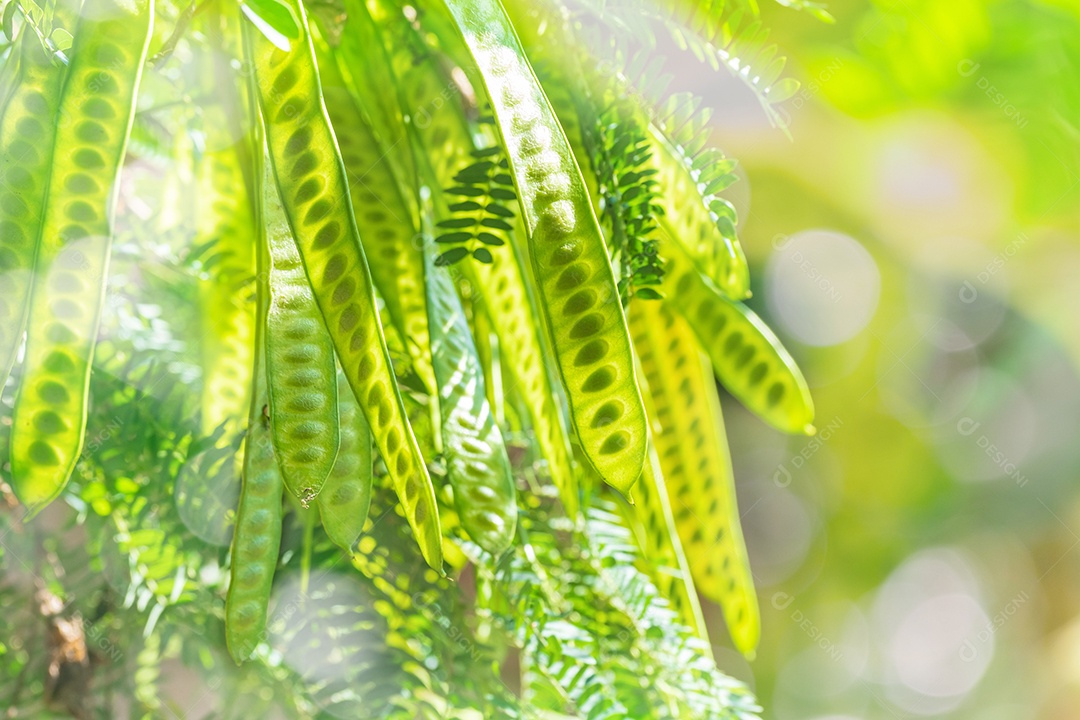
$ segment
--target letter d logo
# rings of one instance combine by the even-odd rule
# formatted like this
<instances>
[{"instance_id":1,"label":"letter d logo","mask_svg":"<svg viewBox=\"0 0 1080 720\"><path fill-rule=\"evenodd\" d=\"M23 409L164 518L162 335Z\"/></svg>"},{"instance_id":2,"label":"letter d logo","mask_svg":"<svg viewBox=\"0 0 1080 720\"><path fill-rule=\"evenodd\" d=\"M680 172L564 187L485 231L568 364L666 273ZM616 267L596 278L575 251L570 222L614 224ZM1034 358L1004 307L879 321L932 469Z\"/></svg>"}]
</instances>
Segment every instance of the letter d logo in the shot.
<instances>
[{"instance_id":1,"label":"letter d logo","mask_svg":"<svg viewBox=\"0 0 1080 720\"><path fill-rule=\"evenodd\" d=\"M980 64L971 59L965 59L960 62L957 67L958 73L964 77L970 77L980 68Z\"/></svg>"},{"instance_id":2,"label":"letter d logo","mask_svg":"<svg viewBox=\"0 0 1080 720\"><path fill-rule=\"evenodd\" d=\"M968 417L963 417L957 424L957 431L964 436L971 436L982 424Z\"/></svg>"},{"instance_id":3,"label":"letter d logo","mask_svg":"<svg viewBox=\"0 0 1080 720\"><path fill-rule=\"evenodd\" d=\"M958 294L960 301L966 304L974 303L978 297L978 291L969 281L965 281L960 289Z\"/></svg>"},{"instance_id":4,"label":"letter d logo","mask_svg":"<svg viewBox=\"0 0 1080 720\"><path fill-rule=\"evenodd\" d=\"M773 482L779 487L784 488L789 486L792 481L792 476L789 470L782 463L778 468L773 477Z\"/></svg>"}]
</instances>

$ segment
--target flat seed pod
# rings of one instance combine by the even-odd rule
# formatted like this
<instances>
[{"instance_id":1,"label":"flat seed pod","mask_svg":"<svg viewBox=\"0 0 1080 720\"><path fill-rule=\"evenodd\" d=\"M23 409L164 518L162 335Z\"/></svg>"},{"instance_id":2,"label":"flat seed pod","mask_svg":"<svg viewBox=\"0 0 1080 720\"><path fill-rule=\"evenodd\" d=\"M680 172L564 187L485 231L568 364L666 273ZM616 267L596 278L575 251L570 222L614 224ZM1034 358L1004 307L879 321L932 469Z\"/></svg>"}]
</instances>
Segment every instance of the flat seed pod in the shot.
<instances>
[{"instance_id":1,"label":"flat seed pod","mask_svg":"<svg viewBox=\"0 0 1080 720\"><path fill-rule=\"evenodd\" d=\"M224 424L230 433L243 429L251 402L255 314L252 289L255 272L255 252L261 233L254 215L253 183L247 172L252 164L252 128L254 123L250 90L226 59L240 47L240 13L208 13L197 19L197 26L212 39L215 51L195 58L202 88L213 93L216 101L201 108L202 149L194 163L195 188L189 205L177 203L176 213L191 213L191 217L175 217L174 223L194 223L197 232L196 247L208 247L206 276L198 282L198 301L204 323L200 347L203 375L200 406L203 433L208 435ZM176 143L192 154L190 137L177 134Z\"/></svg>"},{"instance_id":2,"label":"flat seed pod","mask_svg":"<svg viewBox=\"0 0 1080 720\"><path fill-rule=\"evenodd\" d=\"M578 488L572 467L568 431L559 403L557 379L549 371L550 347L544 329L536 319L540 309L528 283L527 269L514 242L490 248L491 263L465 261L456 266L480 293L498 340L508 386L521 395L542 456L567 512L572 517L578 513ZM417 158L429 164L440 188L450 188L462 168L482 157L493 157L502 151L496 146L467 152L474 142L462 102L449 101L435 107L428 101L451 81L430 55L415 59L407 42L392 43L400 58L395 57L403 100L410 115L423 118L414 126L424 151ZM443 14L432 14L426 19L442 30ZM515 214L515 234L525 233L520 218ZM453 31L447 18L443 37ZM447 197L446 201L455 202L459 199Z\"/></svg>"},{"instance_id":3,"label":"flat seed pod","mask_svg":"<svg viewBox=\"0 0 1080 720\"><path fill-rule=\"evenodd\" d=\"M683 550L670 505L667 488L655 450L650 447L650 458L634 491L635 505L622 510L630 517L642 556L639 568L649 575L661 594L678 614L682 622L707 641L708 637L691 571ZM654 410L646 396L646 407L652 418Z\"/></svg>"},{"instance_id":4,"label":"flat seed pod","mask_svg":"<svg viewBox=\"0 0 1080 720\"><path fill-rule=\"evenodd\" d=\"M337 376L340 443L335 463L317 499L318 507L324 529L332 541L344 550L351 553L362 532L368 516L373 482L372 453L372 440L369 426L342 372L338 369Z\"/></svg>"},{"instance_id":5,"label":"flat seed pod","mask_svg":"<svg viewBox=\"0 0 1080 720\"><path fill-rule=\"evenodd\" d=\"M199 283L198 302L208 323L201 344L203 374L201 410L203 432L207 434L226 422L235 429L240 426L250 404L251 370L253 366L254 314L244 298L244 288L254 274L254 248L257 241L250 199L242 191L244 180L235 148L230 148L204 154L197 167L198 187L196 214L200 227L197 242L214 242L214 252L224 259L214 267L213 276Z\"/></svg>"},{"instance_id":6,"label":"flat seed pod","mask_svg":"<svg viewBox=\"0 0 1080 720\"><path fill-rule=\"evenodd\" d=\"M238 664L247 659L265 637L267 610L281 542L283 478L275 456L269 421L263 411L269 400L266 384L264 353L259 353L251 418L246 440L241 490L232 543L229 586L226 601L226 640L231 655Z\"/></svg>"},{"instance_id":7,"label":"flat seed pod","mask_svg":"<svg viewBox=\"0 0 1080 720\"><path fill-rule=\"evenodd\" d=\"M302 37L286 52L276 47L249 24L245 25L249 61L253 68L271 161L285 211L305 269L344 372L366 417L422 553L432 568L442 571L441 532L433 487L406 413L383 336L370 273L348 191L348 181L321 95L314 53L303 6L294 1L287 3L299 19Z\"/></svg>"},{"instance_id":8,"label":"flat seed pod","mask_svg":"<svg viewBox=\"0 0 1080 720\"><path fill-rule=\"evenodd\" d=\"M670 237L678 241L700 270L730 299L741 300L750 294L749 269L741 247L735 235L733 220L717 214L696 182L683 157L667 141L655 127L650 127L652 154L649 162L658 173L653 177L662 189L658 196L664 211L659 221Z\"/></svg>"},{"instance_id":9,"label":"flat seed pod","mask_svg":"<svg viewBox=\"0 0 1080 720\"><path fill-rule=\"evenodd\" d=\"M42 210L45 205L54 153L53 149L63 82L68 66L56 62L45 52L39 39L31 32L24 32L4 68L3 113L0 127L0 298L0 388L5 384L16 357L25 327L35 264L42 227ZM71 0L57 4L53 23L74 29L73 9Z\"/></svg>"},{"instance_id":10,"label":"flat seed pod","mask_svg":"<svg viewBox=\"0 0 1080 720\"><path fill-rule=\"evenodd\" d=\"M784 432L812 434L814 413L813 403L806 382L794 361L769 328L751 311L740 303L730 300L698 272L687 254L669 240L662 244L661 253L668 260L665 270L664 288L674 307L689 323L710 358L714 372L726 389L765 422Z\"/></svg>"},{"instance_id":11,"label":"flat seed pod","mask_svg":"<svg viewBox=\"0 0 1080 720\"><path fill-rule=\"evenodd\" d=\"M287 488L305 506L318 495L334 464L339 443L337 376L334 349L303 267L273 179L266 183L263 211L264 232L269 258L269 304L266 323L266 358L271 424L274 449Z\"/></svg>"},{"instance_id":12,"label":"flat seed pod","mask_svg":"<svg viewBox=\"0 0 1080 720\"><path fill-rule=\"evenodd\" d=\"M360 101L338 66L348 62L340 50L333 51L321 40L315 38L324 100L333 127L343 129L336 135L346 171L352 180L349 187L357 223L363 230L362 238L374 281L398 331L407 340L406 348L416 373L427 388L434 394L435 384L431 363L423 280L423 265L414 213L401 187L400 166L389 162L385 149L394 141L379 138L361 111ZM363 18L350 15L346 32Z\"/></svg>"},{"instance_id":13,"label":"flat seed pod","mask_svg":"<svg viewBox=\"0 0 1080 720\"><path fill-rule=\"evenodd\" d=\"M460 29L485 85L494 112L495 123L509 155L510 166L529 237L529 253L554 342L555 353L571 409L571 415L585 454L604 480L626 495L640 474L646 457L647 427L622 310L604 240L572 151L501 6L494 0L471 2L449 0L446 4Z\"/></svg>"},{"instance_id":14,"label":"flat seed pod","mask_svg":"<svg viewBox=\"0 0 1080 720\"><path fill-rule=\"evenodd\" d=\"M631 328L648 389L655 428L653 438L675 525L696 585L703 595L720 604L736 647L745 654L752 654L760 636L759 611L741 529L732 470L716 388L707 362L702 356L693 332L683 320L662 302L635 302L630 309Z\"/></svg>"},{"instance_id":15,"label":"flat seed pod","mask_svg":"<svg viewBox=\"0 0 1080 720\"><path fill-rule=\"evenodd\" d=\"M54 158L42 224L27 329L25 368L15 406L11 442L13 486L18 498L35 513L58 496L65 486L82 451L89 378L106 283L119 176L134 115L135 101L151 32L154 9L153 0L88 0L75 34L72 57L58 111L66 119L56 132L56 147L65 149L62 157ZM45 124L35 119L34 124L44 133ZM14 195L8 209L21 201Z\"/></svg>"},{"instance_id":16,"label":"flat seed pod","mask_svg":"<svg viewBox=\"0 0 1080 720\"><path fill-rule=\"evenodd\" d=\"M425 246L426 283L433 362L439 393L443 445L449 479L454 491L454 502L465 530L476 543L494 555L502 554L513 540L517 512L516 495L510 464L499 428L487 399L484 375L463 310L448 272L435 264L436 250L433 242Z\"/></svg>"}]
</instances>

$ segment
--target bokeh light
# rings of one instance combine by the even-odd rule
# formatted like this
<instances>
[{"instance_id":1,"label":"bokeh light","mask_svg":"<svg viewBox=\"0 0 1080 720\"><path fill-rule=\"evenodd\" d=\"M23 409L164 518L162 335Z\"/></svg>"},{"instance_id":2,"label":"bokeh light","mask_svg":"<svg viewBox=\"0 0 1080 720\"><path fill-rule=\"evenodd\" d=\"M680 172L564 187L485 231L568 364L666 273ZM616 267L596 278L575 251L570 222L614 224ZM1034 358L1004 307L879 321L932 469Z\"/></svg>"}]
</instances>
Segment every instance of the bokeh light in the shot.
<instances>
[{"instance_id":1,"label":"bokeh light","mask_svg":"<svg viewBox=\"0 0 1080 720\"><path fill-rule=\"evenodd\" d=\"M789 238L777 238L766 270L768 306L787 332L806 344L824 346L839 344L853 338L867 326L877 308L880 292L880 275L872 256L854 239L841 233L821 230L801 232Z\"/></svg>"}]
</instances>

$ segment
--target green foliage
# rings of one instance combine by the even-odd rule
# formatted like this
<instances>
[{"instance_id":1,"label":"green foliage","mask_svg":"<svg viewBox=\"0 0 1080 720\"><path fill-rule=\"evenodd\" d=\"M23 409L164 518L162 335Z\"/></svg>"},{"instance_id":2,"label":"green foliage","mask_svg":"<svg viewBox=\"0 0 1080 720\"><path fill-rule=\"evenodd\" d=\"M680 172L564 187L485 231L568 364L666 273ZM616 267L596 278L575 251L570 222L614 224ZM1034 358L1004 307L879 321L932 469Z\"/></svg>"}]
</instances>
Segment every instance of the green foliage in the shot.
<instances>
[{"instance_id":1,"label":"green foliage","mask_svg":"<svg viewBox=\"0 0 1080 720\"><path fill-rule=\"evenodd\" d=\"M505 246L507 234L514 229L513 219L517 216L511 205L517 200L513 180L508 173L509 164L499 144L471 151L472 161L453 176L453 184L442 191L452 202L447 209L452 216L438 221L435 242L448 247L437 256L436 264L440 266L451 265L471 256L477 262L491 264L493 260L490 248Z\"/></svg>"},{"instance_id":2,"label":"green foliage","mask_svg":"<svg viewBox=\"0 0 1080 720\"><path fill-rule=\"evenodd\" d=\"M4 315L4 369L26 335L26 357L3 388L0 442L3 499L0 599L19 610L0 618L0 704L34 716L113 717L126 702L136 717L195 716L200 693L221 717L538 718L753 718L758 709L747 689L717 670L696 602L695 571L678 542L693 529L664 503L663 464L649 457L661 387L649 388L638 369L649 352L628 331L624 313L640 303L701 315L732 313L746 291L745 266L724 191L734 164L706 147L705 116L682 97L658 98L655 65L599 76L585 47L571 42L560 59L548 40L584 34L591 11L556 3L522 7L500 2L208 2L195 7L90 0L63 64L62 8L45 10L18 0L5 6L0 157L10 178L25 135L39 126L75 152L37 157L37 208L29 214L0 190L0 227L33 230L15 263L30 310ZM733 68L745 68L738 51L764 70L747 81L773 105L786 88L752 10L710 8L690 13L670 7L658 18ZM737 394L785 429L802 431L813 414L797 371L777 340L748 315L756 352L776 360L789 396ZM733 485L719 483L708 526L737 529ZM175 695L165 676L174 662L192 670L199 693ZM624 509L646 464L645 526ZM564 86L534 72L529 56L543 57ZM750 572L739 543L727 548L739 574ZM694 411L717 427L719 407L702 401ZM664 563L679 565L680 582L657 582ZM735 638L739 650L752 653L757 626ZM45 114L30 128L14 99ZM729 373L736 390L759 384L754 364L748 379ZM686 336L689 355L716 344L702 337ZM701 434L665 439L677 455ZM695 209L688 224L669 219L684 202ZM61 255L84 238L88 255ZM639 45L651 40L616 22ZM17 517L19 501L41 517Z\"/></svg>"},{"instance_id":3,"label":"green foliage","mask_svg":"<svg viewBox=\"0 0 1080 720\"><path fill-rule=\"evenodd\" d=\"M583 139L593 162L593 170L599 186L601 212L608 224L610 252L619 262L618 289L624 305L635 297L650 300L660 299L662 295L658 289L664 275L663 260L659 255L656 235L659 217L665 212L658 202L659 188L654 177L658 172L650 163L652 152L643 123L625 103L609 100L607 106L597 111L583 104L578 113L584 121Z\"/></svg>"}]
</instances>

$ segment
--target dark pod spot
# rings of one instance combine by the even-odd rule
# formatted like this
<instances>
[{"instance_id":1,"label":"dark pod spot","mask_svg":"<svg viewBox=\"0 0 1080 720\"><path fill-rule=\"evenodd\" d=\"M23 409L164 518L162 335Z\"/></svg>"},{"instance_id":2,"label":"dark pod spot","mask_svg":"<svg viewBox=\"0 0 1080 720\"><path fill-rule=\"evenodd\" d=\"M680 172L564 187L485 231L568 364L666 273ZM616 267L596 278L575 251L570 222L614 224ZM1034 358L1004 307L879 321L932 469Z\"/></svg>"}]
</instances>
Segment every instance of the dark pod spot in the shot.
<instances>
[{"instance_id":1,"label":"dark pod spot","mask_svg":"<svg viewBox=\"0 0 1080 720\"><path fill-rule=\"evenodd\" d=\"M550 257L549 264L556 267L562 267L578 259L583 253L583 245L579 242L568 242L561 245L552 252Z\"/></svg>"},{"instance_id":2,"label":"dark pod spot","mask_svg":"<svg viewBox=\"0 0 1080 720\"><path fill-rule=\"evenodd\" d=\"M108 141L109 137L109 133L103 124L92 120L87 120L78 125L75 132L77 138L83 142L92 145L99 145Z\"/></svg>"},{"instance_id":3,"label":"dark pod spot","mask_svg":"<svg viewBox=\"0 0 1080 720\"><path fill-rule=\"evenodd\" d=\"M375 369L375 362L371 350L363 356L363 357L358 368L358 375L362 382L368 380ZM380 407L380 423L385 424L386 420L382 419L381 405Z\"/></svg>"},{"instance_id":4,"label":"dark pod spot","mask_svg":"<svg viewBox=\"0 0 1080 720\"><path fill-rule=\"evenodd\" d=\"M67 389L59 383L54 381L43 381L37 387L37 392L40 398L46 402L54 405L67 403L70 399L70 395Z\"/></svg>"},{"instance_id":5,"label":"dark pod spot","mask_svg":"<svg viewBox=\"0 0 1080 720\"><path fill-rule=\"evenodd\" d=\"M736 361L735 366L740 369L741 369L747 366L756 354L755 348L751 345L747 345L742 351Z\"/></svg>"},{"instance_id":6,"label":"dark pod spot","mask_svg":"<svg viewBox=\"0 0 1080 720\"><path fill-rule=\"evenodd\" d=\"M37 119L27 116L19 120L16 124L16 130L17 134L26 139L33 141L40 140L44 135L44 127Z\"/></svg>"},{"instance_id":7,"label":"dark pod spot","mask_svg":"<svg viewBox=\"0 0 1080 720\"><path fill-rule=\"evenodd\" d=\"M97 213L91 204L81 201L77 201L68 205L66 209L66 213L69 218L77 222L88 223L97 220Z\"/></svg>"},{"instance_id":8,"label":"dark pod spot","mask_svg":"<svg viewBox=\"0 0 1080 720\"><path fill-rule=\"evenodd\" d=\"M36 440L29 445L28 453L30 460L36 464L50 466L60 465L60 460L56 452L52 446L41 440Z\"/></svg>"},{"instance_id":9,"label":"dark pod spot","mask_svg":"<svg viewBox=\"0 0 1080 720\"><path fill-rule=\"evenodd\" d=\"M27 111L33 114L38 115L47 113L49 109L48 103L44 95L38 92L31 91L26 94L23 99L23 104Z\"/></svg>"},{"instance_id":10,"label":"dark pod spot","mask_svg":"<svg viewBox=\"0 0 1080 720\"><path fill-rule=\"evenodd\" d=\"M601 406L596 412L591 423L592 427L597 429L611 425L618 421L622 417L624 410L622 403L618 401L611 401Z\"/></svg>"},{"instance_id":11,"label":"dark pod spot","mask_svg":"<svg viewBox=\"0 0 1080 720\"><path fill-rule=\"evenodd\" d=\"M3 238L5 244L16 245L21 245L26 239L26 234L22 227L15 223L6 221L0 221L0 238ZM0 270L8 270L14 268L17 264L19 260L18 256L12 251L7 248L0 247Z\"/></svg>"},{"instance_id":12,"label":"dark pod spot","mask_svg":"<svg viewBox=\"0 0 1080 720\"><path fill-rule=\"evenodd\" d=\"M770 386L767 396L767 401L770 406L775 406L780 403L784 396L786 390L783 384L776 382Z\"/></svg>"},{"instance_id":13,"label":"dark pod spot","mask_svg":"<svg viewBox=\"0 0 1080 720\"><path fill-rule=\"evenodd\" d=\"M74 371L75 367L74 363L66 352L58 350L53 350L46 358L43 364L44 369L51 373L58 374L65 374Z\"/></svg>"},{"instance_id":14,"label":"dark pod spot","mask_svg":"<svg viewBox=\"0 0 1080 720\"><path fill-rule=\"evenodd\" d=\"M62 243L70 243L88 237L90 233L87 227L82 224L70 224L61 229L59 236ZM77 252L66 253L57 260L57 266L78 270L83 270L86 266L86 259L82 252Z\"/></svg>"},{"instance_id":15,"label":"dark pod spot","mask_svg":"<svg viewBox=\"0 0 1080 720\"><path fill-rule=\"evenodd\" d=\"M749 383L752 387L758 385L765 377L768 371L768 365L764 362L759 362L751 371L749 375Z\"/></svg>"},{"instance_id":16,"label":"dark pod spot","mask_svg":"<svg viewBox=\"0 0 1080 720\"><path fill-rule=\"evenodd\" d=\"M323 450L313 445L311 446L303 447L295 451L292 455L292 460L296 463L306 465L314 464L322 460L324 456Z\"/></svg>"},{"instance_id":17,"label":"dark pod spot","mask_svg":"<svg viewBox=\"0 0 1080 720\"><path fill-rule=\"evenodd\" d=\"M623 429L612 434L605 439L600 448L600 453L606 455L614 454L623 450L629 446L631 438L628 432Z\"/></svg>"},{"instance_id":18,"label":"dark pod spot","mask_svg":"<svg viewBox=\"0 0 1080 720\"><path fill-rule=\"evenodd\" d=\"M356 282L350 277L346 277L339 282L332 295L332 303L336 305L341 305L346 303L353 297L356 292Z\"/></svg>"},{"instance_id":19,"label":"dark pod spot","mask_svg":"<svg viewBox=\"0 0 1080 720\"><path fill-rule=\"evenodd\" d=\"M112 120L116 115L115 110L111 103L99 97L92 97L82 104L82 114L87 117L102 120Z\"/></svg>"},{"instance_id":20,"label":"dark pod spot","mask_svg":"<svg viewBox=\"0 0 1080 720\"><path fill-rule=\"evenodd\" d=\"M98 151L90 148L84 148L77 151L73 156L73 161L76 166L84 170L92 170L104 167L104 159Z\"/></svg>"},{"instance_id":21,"label":"dark pod spot","mask_svg":"<svg viewBox=\"0 0 1080 720\"><path fill-rule=\"evenodd\" d=\"M323 407L325 403L322 395L314 392L309 392L305 393L298 393L292 396L287 403L287 407L293 412L308 413L313 412Z\"/></svg>"},{"instance_id":22,"label":"dark pod spot","mask_svg":"<svg viewBox=\"0 0 1080 720\"><path fill-rule=\"evenodd\" d=\"M565 303L563 307L563 313L566 315L578 315L590 309L596 305L598 297L596 292L591 289L586 289L578 292L571 296Z\"/></svg>"},{"instance_id":23,"label":"dark pod spot","mask_svg":"<svg viewBox=\"0 0 1080 720\"><path fill-rule=\"evenodd\" d=\"M16 158L22 163L31 164L36 164L39 160L39 156L37 151L31 143L21 139L13 139L10 144L8 153L9 157Z\"/></svg>"},{"instance_id":24,"label":"dark pod spot","mask_svg":"<svg viewBox=\"0 0 1080 720\"><path fill-rule=\"evenodd\" d=\"M306 203L316 197L322 191L323 185L322 179L318 177L312 177L302 183L297 189L294 196L295 200L298 204Z\"/></svg>"},{"instance_id":25,"label":"dark pod spot","mask_svg":"<svg viewBox=\"0 0 1080 720\"><path fill-rule=\"evenodd\" d=\"M324 423L313 420L296 423L291 433L294 439L312 440L318 437L327 430Z\"/></svg>"},{"instance_id":26,"label":"dark pod spot","mask_svg":"<svg viewBox=\"0 0 1080 720\"><path fill-rule=\"evenodd\" d=\"M329 285L334 283L341 278L344 273L346 265L346 260L345 256L339 253L331 257L326 264L324 270L323 282Z\"/></svg>"},{"instance_id":27,"label":"dark pod spot","mask_svg":"<svg viewBox=\"0 0 1080 720\"><path fill-rule=\"evenodd\" d=\"M559 277L557 284L557 288L562 291L567 291L574 290L588 280L589 275L584 264L578 264L570 267L563 271Z\"/></svg>"},{"instance_id":28,"label":"dark pod spot","mask_svg":"<svg viewBox=\"0 0 1080 720\"><path fill-rule=\"evenodd\" d=\"M56 413L50 410L43 410L35 414L33 422L36 429L40 432L46 434L56 434L62 432L67 429L67 423Z\"/></svg>"},{"instance_id":29,"label":"dark pod spot","mask_svg":"<svg viewBox=\"0 0 1080 720\"><path fill-rule=\"evenodd\" d=\"M54 322L49 325L46 330L46 338L51 342L57 344L69 344L74 342L78 339L75 333L68 327L62 323Z\"/></svg>"},{"instance_id":30,"label":"dark pod spot","mask_svg":"<svg viewBox=\"0 0 1080 720\"><path fill-rule=\"evenodd\" d=\"M579 349L574 360L574 364L579 367L586 366L594 364L604 358L608 352L609 348L608 342L603 339L597 339L589 342Z\"/></svg>"},{"instance_id":31,"label":"dark pod spot","mask_svg":"<svg viewBox=\"0 0 1080 720\"><path fill-rule=\"evenodd\" d=\"M724 346L724 352L729 355L734 354L741 346L743 342L743 337L741 332L736 331L730 334L726 340Z\"/></svg>"},{"instance_id":32,"label":"dark pod spot","mask_svg":"<svg viewBox=\"0 0 1080 720\"><path fill-rule=\"evenodd\" d=\"M294 180L298 180L312 173L317 166L318 160L315 154L311 151L307 151L300 155L294 163L290 172L290 177Z\"/></svg>"},{"instance_id":33,"label":"dark pod spot","mask_svg":"<svg viewBox=\"0 0 1080 720\"><path fill-rule=\"evenodd\" d=\"M295 65L290 64L285 66L273 81L273 89L280 94L285 94L295 86L299 79L299 75L296 69Z\"/></svg>"},{"instance_id":34,"label":"dark pod spot","mask_svg":"<svg viewBox=\"0 0 1080 720\"><path fill-rule=\"evenodd\" d=\"M598 313L592 313L582 318L575 323L569 331L569 338L579 340L587 338L600 332L603 327L603 317Z\"/></svg>"},{"instance_id":35,"label":"dark pod spot","mask_svg":"<svg viewBox=\"0 0 1080 720\"><path fill-rule=\"evenodd\" d=\"M332 245L340 236L340 225L335 221L330 221L319 230L315 235L312 241L312 247L317 250L326 248Z\"/></svg>"},{"instance_id":36,"label":"dark pod spot","mask_svg":"<svg viewBox=\"0 0 1080 720\"><path fill-rule=\"evenodd\" d=\"M292 156L298 154L307 148L311 144L312 136L312 132L309 126L304 125L294 132L286 143L284 150L285 154Z\"/></svg>"},{"instance_id":37,"label":"dark pod spot","mask_svg":"<svg viewBox=\"0 0 1080 720\"><path fill-rule=\"evenodd\" d=\"M319 368L309 367L303 367L292 372L287 376L285 384L291 387L300 388L304 388L316 386L322 378L322 373Z\"/></svg>"},{"instance_id":38,"label":"dark pod spot","mask_svg":"<svg viewBox=\"0 0 1080 720\"><path fill-rule=\"evenodd\" d=\"M10 217L16 218L24 216L27 210L25 203L16 195L12 194L5 194L0 197L0 209Z\"/></svg>"},{"instance_id":39,"label":"dark pod spot","mask_svg":"<svg viewBox=\"0 0 1080 720\"><path fill-rule=\"evenodd\" d=\"M65 188L70 192L74 194L90 194L98 192L100 185L90 176L83 173L75 173L68 176L65 181Z\"/></svg>"},{"instance_id":40,"label":"dark pod spot","mask_svg":"<svg viewBox=\"0 0 1080 720\"><path fill-rule=\"evenodd\" d=\"M608 389L615 381L616 375L614 371L609 365L598 369L591 373L582 385L583 392L598 392Z\"/></svg>"}]
</instances>

